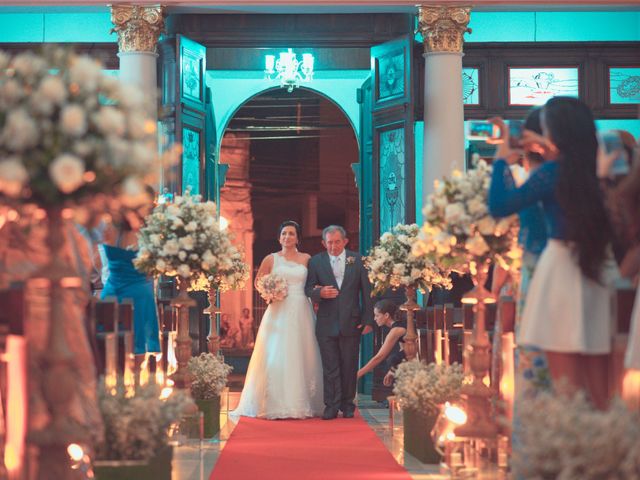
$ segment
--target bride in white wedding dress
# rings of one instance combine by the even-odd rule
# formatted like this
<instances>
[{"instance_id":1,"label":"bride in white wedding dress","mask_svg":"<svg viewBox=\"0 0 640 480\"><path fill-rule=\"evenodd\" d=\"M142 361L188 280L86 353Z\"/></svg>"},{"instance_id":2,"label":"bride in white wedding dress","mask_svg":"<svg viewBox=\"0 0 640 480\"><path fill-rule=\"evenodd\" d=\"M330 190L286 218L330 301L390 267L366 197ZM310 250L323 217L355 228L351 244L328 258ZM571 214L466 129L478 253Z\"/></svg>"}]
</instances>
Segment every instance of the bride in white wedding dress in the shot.
<instances>
[{"instance_id":1,"label":"bride in white wedding dress","mask_svg":"<svg viewBox=\"0 0 640 480\"><path fill-rule=\"evenodd\" d=\"M311 303L304 293L309 255L298 252L297 245L301 236L300 226L292 221L286 221L280 227L279 241L282 247L281 251L267 256L260 266L256 279L273 272L285 278L288 284L288 296L282 301L271 303L265 312L260 325L238 407L229 415L236 422L240 416L274 419L289 418L303 418L319 416L324 409L321 359L315 333L315 318Z\"/></svg>"}]
</instances>

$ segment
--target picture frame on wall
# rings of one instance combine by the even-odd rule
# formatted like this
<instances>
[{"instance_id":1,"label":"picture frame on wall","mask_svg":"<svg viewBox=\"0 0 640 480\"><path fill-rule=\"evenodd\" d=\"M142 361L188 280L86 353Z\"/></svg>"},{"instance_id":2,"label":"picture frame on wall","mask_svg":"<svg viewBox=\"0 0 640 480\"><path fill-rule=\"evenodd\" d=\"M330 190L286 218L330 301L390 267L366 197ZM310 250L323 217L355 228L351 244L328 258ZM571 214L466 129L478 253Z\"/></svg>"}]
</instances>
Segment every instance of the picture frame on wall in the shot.
<instances>
[{"instance_id":1,"label":"picture frame on wall","mask_svg":"<svg viewBox=\"0 0 640 480\"><path fill-rule=\"evenodd\" d=\"M507 67L508 75L508 106L536 106L543 105L549 99L556 96L572 96L578 98L580 90L580 74L578 66L535 66L531 67L515 66Z\"/></svg>"},{"instance_id":2,"label":"picture frame on wall","mask_svg":"<svg viewBox=\"0 0 640 480\"><path fill-rule=\"evenodd\" d=\"M608 94L608 105L640 105L640 64L633 66L610 66L607 68Z\"/></svg>"}]
</instances>

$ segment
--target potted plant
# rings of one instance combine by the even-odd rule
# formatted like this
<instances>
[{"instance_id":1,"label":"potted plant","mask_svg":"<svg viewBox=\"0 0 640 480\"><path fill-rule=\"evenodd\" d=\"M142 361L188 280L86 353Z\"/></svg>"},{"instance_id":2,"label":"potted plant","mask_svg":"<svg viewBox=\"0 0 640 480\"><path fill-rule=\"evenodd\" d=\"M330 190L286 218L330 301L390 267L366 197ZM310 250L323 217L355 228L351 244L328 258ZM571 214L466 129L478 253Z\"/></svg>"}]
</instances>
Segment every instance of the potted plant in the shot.
<instances>
[{"instance_id":1,"label":"potted plant","mask_svg":"<svg viewBox=\"0 0 640 480\"><path fill-rule=\"evenodd\" d=\"M195 408L188 394L179 390L168 391L154 384L136 387L134 391L123 388L109 389L101 388L98 393L99 407L102 415L105 430L104 441L97 447L94 465L95 478L99 480L171 480L172 447L168 443L170 425L178 421L190 408Z\"/></svg>"},{"instance_id":2,"label":"potted plant","mask_svg":"<svg viewBox=\"0 0 640 480\"><path fill-rule=\"evenodd\" d=\"M189 371L192 377L191 387L191 393L199 410L203 413L204 421L204 437L208 438L212 437L218 433L220 429L220 396L227 383L228 374L232 371L232 367L224 363L223 357L214 355L210 353L201 353L198 357L194 357L190 359L188 366Z\"/></svg>"},{"instance_id":3,"label":"potted plant","mask_svg":"<svg viewBox=\"0 0 640 480\"><path fill-rule=\"evenodd\" d=\"M459 400L464 377L462 368L459 364L447 365L427 364L417 360L412 360L400 364L395 372L394 394L403 411L404 449L423 463L438 463L441 457L435 448L430 433L434 427L442 405L446 402L453 402Z\"/></svg>"}]
</instances>

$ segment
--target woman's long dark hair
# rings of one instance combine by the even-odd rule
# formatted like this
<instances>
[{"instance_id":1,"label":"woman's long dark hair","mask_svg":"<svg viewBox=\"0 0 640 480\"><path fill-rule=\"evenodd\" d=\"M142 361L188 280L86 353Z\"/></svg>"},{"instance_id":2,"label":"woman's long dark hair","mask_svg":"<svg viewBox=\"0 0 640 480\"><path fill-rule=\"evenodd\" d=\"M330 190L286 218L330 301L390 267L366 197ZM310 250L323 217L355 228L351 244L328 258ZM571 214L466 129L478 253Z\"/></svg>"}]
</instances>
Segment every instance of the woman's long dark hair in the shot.
<instances>
[{"instance_id":1,"label":"woman's long dark hair","mask_svg":"<svg viewBox=\"0 0 640 480\"><path fill-rule=\"evenodd\" d=\"M596 173L596 158L598 145L594 120L589 107L578 99L569 97L556 97L549 100L545 105L542 112L542 121L559 152L556 197L566 217L567 225L567 240L574 243L574 248L580 269L586 277L599 282L601 269L606 256L606 252L612 238L612 232Z\"/></svg>"}]
</instances>

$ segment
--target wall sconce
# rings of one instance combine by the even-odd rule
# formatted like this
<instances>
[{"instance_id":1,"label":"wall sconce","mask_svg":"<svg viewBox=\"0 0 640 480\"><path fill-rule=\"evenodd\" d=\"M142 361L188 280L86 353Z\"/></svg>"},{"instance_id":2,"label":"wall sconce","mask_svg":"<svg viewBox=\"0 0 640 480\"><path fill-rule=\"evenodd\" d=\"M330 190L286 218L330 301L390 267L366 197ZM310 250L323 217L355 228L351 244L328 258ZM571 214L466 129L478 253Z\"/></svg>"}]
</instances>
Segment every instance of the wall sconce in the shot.
<instances>
[{"instance_id":1,"label":"wall sconce","mask_svg":"<svg viewBox=\"0 0 640 480\"><path fill-rule=\"evenodd\" d=\"M265 79L273 81L280 81L281 88L286 88L290 94L294 89L299 87L301 82L309 82L313 79L314 69L314 58L312 54L306 53L302 55L302 61L299 61L296 54L290 47L286 52L280 52L278 59L273 55L265 55Z\"/></svg>"}]
</instances>

